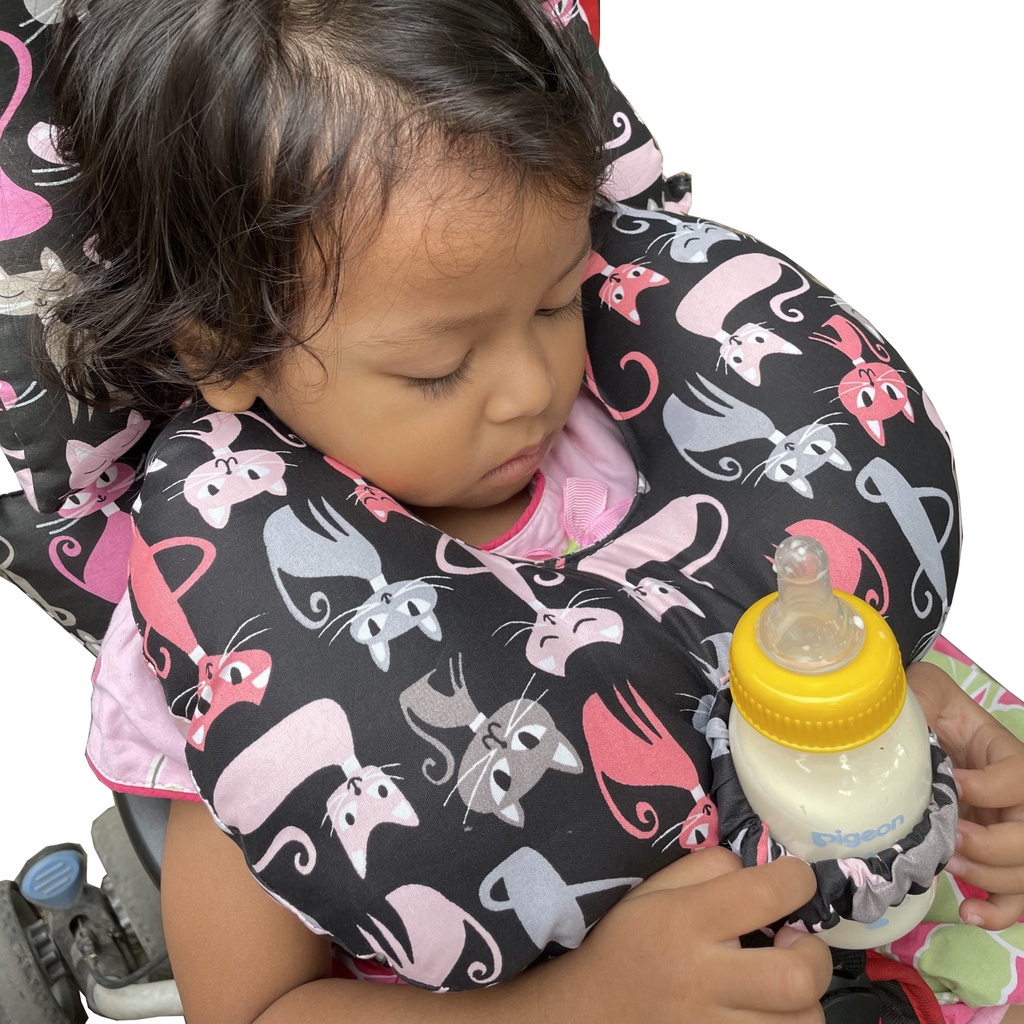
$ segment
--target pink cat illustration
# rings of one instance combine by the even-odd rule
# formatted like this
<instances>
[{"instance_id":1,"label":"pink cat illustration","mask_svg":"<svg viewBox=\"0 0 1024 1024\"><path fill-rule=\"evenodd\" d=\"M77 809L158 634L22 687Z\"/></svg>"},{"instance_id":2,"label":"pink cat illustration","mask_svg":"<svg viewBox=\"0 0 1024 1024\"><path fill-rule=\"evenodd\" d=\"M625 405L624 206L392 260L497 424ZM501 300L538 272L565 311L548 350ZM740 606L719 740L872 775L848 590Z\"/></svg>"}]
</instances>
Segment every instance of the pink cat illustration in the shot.
<instances>
[{"instance_id":1,"label":"pink cat illustration","mask_svg":"<svg viewBox=\"0 0 1024 1024\"><path fill-rule=\"evenodd\" d=\"M291 793L324 767L340 765L347 778L326 800L325 817L360 878L367 877L367 851L370 834L380 824L416 827L420 820L392 777L378 766L362 766L357 759L347 713L334 701L323 697L301 707L268 730L233 759L219 776L213 795L213 807L221 822L247 835L261 826ZM275 836L266 852L252 867L261 872L287 843L296 843L302 848L295 856L294 865L302 875L311 872L316 862L315 844L307 833L295 826L286 826Z\"/></svg>"},{"instance_id":2,"label":"pink cat illustration","mask_svg":"<svg viewBox=\"0 0 1024 1024\"><path fill-rule=\"evenodd\" d=\"M662 155L653 140L648 140L644 145L615 158L611 163L602 188L603 194L614 201L621 201L637 195L643 192L656 182L662 173L663 161Z\"/></svg>"},{"instance_id":3,"label":"pink cat illustration","mask_svg":"<svg viewBox=\"0 0 1024 1024\"><path fill-rule=\"evenodd\" d=\"M534 621L512 621L501 625L521 627L508 638L507 644L524 632L528 634L526 656L531 665L552 675L564 676L568 659L572 653L590 644L604 642L617 644L621 642L623 626L621 616L615 611L590 606L596 598L583 596L589 591L578 592L568 607L550 608L538 599L520 571L535 573L534 581L543 586L555 585L564 578L557 574L542 581L542 572L530 563L516 563L504 557L471 547L447 535L442 535L435 550L438 567L454 575L492 574L536 613ZM478 560L479 565L473 568L454 564L448 560L447 550L452 543Z\"/></svg>"},{"instance_id":4,"label":"pink cat illustration","mask_svg":"<svg viewBox=\"0 0 1024 1024\"><path fill-rule=\"evenodd\" d=\"M632 705L617 687L615 691L619 704L629 718L629 724L614 716L597 693L589 697L583 707L583 726L598 784L610 810L625 830L638 838L654 838L660 827L658 812L646 799L639 799L635 805L636 822L629 820L618 807L608 787L608 779L620 786L647 788L667 786L683 789L693 798L694 806L685 819L663 831L657 840L669 839L678 830L677 842L681 847L695 849L718 845L718 808L704 791L695 766L687 753L672 736L631 684L627 681Z\"/></svg>"},{"instance_id":5,"label":"pink cat illustration","mask_svg":"<svg viewBox=\"0 0 1024 1024\"><path fill-rule=\"evenodd\" d=\"M46 394L46 389L39 386L38 382L34 381L30 382L19 395L14 386L5 380L0 380L0 407L7 411L31 404Z\"/></svg>"},{"instance_id":6,"label":"pink cat illustration","mask_svg":"<svg viewBox=\"0 0 1024 1024\"><path fill-rule=\"evenodd\" d=\"M597 575L615 582L659 622L669 608L679 607L705 617L700 608L677 588L662 580L646 577L634 584L627 579L627 571L653 561L665 563L683 553L695 541L699 509L704 505L714 510L720 521L720 530L712 548L678 570L686 580L705 586L709 584L696 579L694 573L717 557L728 532L728 513L719 501L705 494L675 498L664 508L644 522L616 538L593 554L582 558L578 564L579 570Z\"/></svg>"},{"instance_id":7,"label":"pink cat illustration","mask_svg":"<svg viewBox=\"0 0 1024 1024\"><path fill-rule=\"evenodd\" d=\"M637 295L648 288L669 284L668 278L646 267L632 263L626 263L613 267L595 250L591 256L584 273L584 281L597 274L603 275L607 279L599 290L599 297L602 302L619 313L631 322L639 325L641 321L637 307Z\"/></svg>"},{"instance_id":8,"label":"pink cat illustration","mask_svg":"<svg viewBox=\"0 0 1024 1024\"><path fill-rule=\"evenodd\" d=\"M287 493L284 475L286 464L280 452L261 449L234 451L231 447L241 432L240 416L248 416L263 424L274 434L293 447L305 447L305 443L294 435L283 435L269 422L252 412L233 413L215 412L195 420L196 424L209 424L209 429L179 430L176 436L192 437L210 446L213 458L192 470L184 482L183 494L187 502L197 509L206 524L219 529L227 525L232 506L262 493L282 495Z\"/></svg>"},{"instance_id":9,"label":"pink cat illustration","mask_svg":"<svg viewBox=\"0 0 1024 1024\"><path fill-rule=\"evenodd\" d=\"M889 608L889 585L884 569L874 554L861 541L830 523L814 519L804 519L785 528L790 536L809 536L819 541L825 549L828 556L833 585L836 589L852 594L858 594L865 558L870 564L880 581L881 595L872 587L860 596L884 615Z\"/></svg>"},{"instance_id":10,"label":"pink cat illustration","mask_svg":"<svg viewBox=\"0 0 1024 1024\"><path fill-rule=\"evenodd\" d=\"M87 555L81 577L62 561L64 557L77 558L82 555L82 544L74 537L65 533L52 539L49 546L50 559L56 569L64 576L86 591L116 604L123 594L127 583L126 570L131 539L130 516L115 504L131 487L136 477L135 469L118 459L129 451L144 434L150 422L132 409L124 428L96 446L72 438L66 445L66 456L69 468L69 483L74 490L65 500L58 512L59 520L37 524L40 528L79 521L95 513L101 513L106 517L101 537Z\"/></svg>"},{"instance_id":11,"label":"pink cat illustration","mask_svg":"<svg viewBox=\"0 0 1024 1024\"><path fill-rule=\"evenodd\" d=\"M324 456L325 461L335 469L353 481L357 485L351 496L381 522L386 522L388 517L392 513L413 517L407 510L384 491L367 482L354 471L340 462L328 456Z\"/></svg>"},{"instance_id":12,"label":"pink cat illustration","mask_svg":"<svg viewBox=\"0 0 1024 1024\"><path fill-rule=\"evenodd\" d=\"M647 392L639 405L625 411L615 409L607 405L599 392L595 382L589 351L586 356L585 371L585 383L588 388L602 403L609 414L616 420L624 421L632 418L646 410L656 396L659 384L659 376L656 364L643 352L631 352L622 357L619 364L623 370L631 363L636 363L643 369L647 377Z\"/></svg>"},{"instance_id":13,"label":"pink cat illustration","mask_svg":"<svg viewBox=\"0 0 1024 1024\"><path fill-rule=\"evenodd\" d=\"M734 370L748 383L759 387L761 383L761 362L767 356L775 354L801 355L798 348L761 324L746 323L730 333L724 329L724 322L740 303L780 280L783 267L788 267L799 275L804 284L795 290L775 297L771 300L771 308L782 320L797 321L803 318L795 309L785 312L781 309L781 301L800 294L810 288L807 280L791 265L775 257L757 252L734 257L714 269L691 289L679 304L676 314L677 322L689 332L718 342L721 361L727 370Z\"/></svg>"},{"instance_id":14,"label":"pink cat illustration","mask_svg":"<svg viewBox=\"0 0 1024 1024\"><path fill-rule=\"evenodd\" d=\"M853 368L842 379L838 388L839 397L844 407L856 417L872 439L881 446L885 446L884 421L900 414L914 423L914 413L909 400L908 389L900 373L889 364L889 355L883 346L874 344L859 326L840 314L835 314L822 326L835 332L835 337L819 332L810 335L810 340L821 342L844 353L853 363ZM868 363L862 355L865 347L877 360Z\"/></svg>"},{"instance_id":15,"label":"pink cat illustration","mask_svg":"<svg viewBox=\"0 0 1024 1024\"><path fill-rule=\"evenodd\" d=\"M405 940L373 915L367 915L386 945L361 925L358 929L374 951L383 957L403 977L418 984L443 991L442 984L455 967L465 948L467 925L485 942L492 958L491 968L481 962L472 962L467 969L468 978L481 985L491 984L501 972L502 962L501 952L493 937L474 917L436 890L423 885L409 884L397 888L385 897L403 926Z\"/></svg>"},{"instance_id":16,"label":"pink cat illustration","mask_svg":"<svg viewBox=\"0 0 1024 1024\"><path fill-rule=\"evenodd\" d=\"M577 0L544 0L544 8L545 12L551 20L566 27L578 11Z\"/></svg>"},{"instance_id":17,"label":"pink cat illustration","mask_svg":"<svg viewBox=\"0 0 1024 1024\"><path fill-rule=\"evenodd\" d=\"M327 800L327 817L354 867L361 878L366 878L367 864L366 853L370 832L378 825L386 822L411 827L419 824L418 817L391 776L378 766L369 766L354 770L352 775Z\"/></svg>"},{"instance_id":18,"label":"pink cat illustration","mask_svg":"<svg viewBox=\"0 0 1024 1024\"><path fill-rule=\"evenodd\" d=\"M52 208L49 202L38 195L19 186L0 167L0 241L14 239L31 234L49 222L52 216ZM18 65L18 74L11 98L0 117L0 137L6 130L30 87L32 75L32 61L30 52L23 42L9 32L0 32L0 42L12 51Z\"/></svg>"},{"instance_id":19,"label":"pink cat illustration","mask_svg":"<svg viewBox=\"0 0 1024 1024\"><path fill-rule=\"evenodd\" d=\"M261 704L270 677L272 665L270 653L258 648L240 649L234 637L225 652L208 655L201 646L180 604L180 599L206 572L216 556L216 549L206 540L190 537L170 538L149 546L133 526L128 572L134 599L144 623L143 648L145 658L160 678L167 678L170 668L170 655L166 648L159 649L160 663L149 645L154 631L187 654L197 667L197 685L185 692L194 695L196 705L191 716L186 739L195 749L204 749L209 727L227 708L241 701ZM192 548L198 555L198 565L172 590L157 562L157 556L165 551L183 552Z\"/></svg>"},{"instance_id":20,"label":"pink cat illustration","mask_svg":"<svg viewBox=\"0 0 1024 1024\"><path fill-rule=\"evenodd\" d=\"M116 505L116 501L126 493L135 480L135 471L127 464L118 462L108 467L93 480L84 483L65 500L58 513L62 520L79 520L98 512L105 517L104 529L99 539L86 557L81 576L76 575L63 559L82 557L83 549L79 539L67 534L54 537L50 542L48 550L52 564L66 578L84 590L115 605L123 596L127 582L127 563L131 540L131 517Z\"/></svg>"}]
</instances>

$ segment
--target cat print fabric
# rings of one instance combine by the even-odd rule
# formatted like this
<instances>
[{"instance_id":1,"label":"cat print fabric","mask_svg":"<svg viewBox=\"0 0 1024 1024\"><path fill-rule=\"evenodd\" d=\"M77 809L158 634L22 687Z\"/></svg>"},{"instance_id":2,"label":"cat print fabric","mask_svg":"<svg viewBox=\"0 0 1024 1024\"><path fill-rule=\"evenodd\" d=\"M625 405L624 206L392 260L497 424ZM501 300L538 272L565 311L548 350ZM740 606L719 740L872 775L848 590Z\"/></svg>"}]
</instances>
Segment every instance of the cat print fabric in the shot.
<instances>
[{"instance_id":1,"label":"cat print fabric","mask_svg":"<svg viewBox=\"0 0 1024 1024\"><path fill-rule=\"evenodd\" d=\"M436 989L465 989L510 977L534 961L573 947L628 888L688 851L735 839L736 814L713 768L722 755L710 710L726 684L728 636L745 607L774 589L773 548L791 533L815 535L831 557L837 581L886 615L908 660L923 653L942 627L956 577L961 533L949 442L898 354L806 271L753 238L682 215L626 213L618 205L597 217L592 273L583 285L589 357L586 384L616 422L637 469L637 492L623 520L605 537L537 563L476 548L422 523L369 481L301 443L261 405L240 416L189 407L164 429L151 451L133 527L128 589L146 660L182 735L193 783L268 891L355 957L379 957L406 981ZM838 870L835 895L801 911L809 927L828 919L843 899L866 901L858 880ZM701 238L701 259L679 258L672 238ZM859 398L844 399L843 379L862 363ZM926 871L932 875L949 853L936 841Z\"/></svg>"},{"instance_id":2,"label":"cat print fabric","mask_svg":"<svg viewBox=\"0 0 1024 1024\"><path fill-rule=\"evenodd\" d=\"M0 575L21 589L74 638L95 652L125 585L129 510L139 487L138 473L159 428L128 407L102 411L80 403L44 381L32 352L36 338L54 339L60 328L52 313L53 303L73 291L98 258L91 233L83 232L69 191L78 169L62 165L54 147L47 85L41 74L47 58L51 26L62 18L62 5L41 0L0 0L0 452L14 469L21 491L0 500ZM664 180L660 152L642 121L612 83L595 45L598 32L598 0L538 0L553 20L578 35L585 47L595 89L607 107L607 152L613 168L615 199L636 208L669 203L678 208L689 204L688 176ZM230 433L236 422L212 415L192 428L207 445L207 460L184 481L184 500L205 515L209 526L226 526L233 506L224 490L241 495L255 478L271 491L284 489L283 470L298 439L265 435L257 446L236 445ZM385 512L387 497L362 483L359 497ZM374 630L370 619L353 625L358 630ZM84 461L95 471L89 479L80 471Z\"/></svg>"}]
</instances>

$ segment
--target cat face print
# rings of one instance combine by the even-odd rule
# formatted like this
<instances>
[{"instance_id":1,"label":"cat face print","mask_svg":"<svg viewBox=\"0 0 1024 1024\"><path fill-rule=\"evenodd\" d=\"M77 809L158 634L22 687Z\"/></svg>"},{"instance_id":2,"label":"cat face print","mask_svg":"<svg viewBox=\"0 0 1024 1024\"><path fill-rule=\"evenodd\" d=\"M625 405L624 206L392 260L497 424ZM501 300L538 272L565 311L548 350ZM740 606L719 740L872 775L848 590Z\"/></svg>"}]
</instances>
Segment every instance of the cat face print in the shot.
<instances>
[{"instance_id":1,"label":"cat face print","mask_svg":"<svg viewBox=\"0 0 1024 1024\"><path fill-rule=\"evenodd\" d=\"M909 401L908 390L901 374L893 367L883 363L868 363L857 367L846 374L839 386L839 398L845 408L856 417L872 439L881 445L885 444L884 421L901 414L910 421L914 421L913 410Z\"/></svg>"},{"instance_id":2,"label":"cat face print","mask_svg":"<svg viewBox=\"0 0 1024 1024\"><path fill-rule=\"evenodd\" d=\"M641 321L637 306L637 297L644 289L669 284L668 278L646 267L634 264L624 264L614 268L606 268L607 281L599 289L599 300L638 326Z\"/></svg>"},{"instance_id":3,"label":"cat face print","mask_svg":"<svg viewBox=\"0 0 1024 1024\"><path fill-rule=\"evenodd\" d=\"M186 501L198 510L204 521L215 528L222 528L228 523L231 507L261 493L284 495L287 489L284 481L285 463L280 454L267 450L256 449L238 452L229 451L204 463L191 472L184 482L184 494Z\"/></svg>"},{"instance_id":4,"label":"cat face print","mask_svg":"<svg viewBox=\"0 0 1024 1024\"><path fill-rule=\"evenodd\" d=\"M580 758L546 710L533 700L517 700L503 706L478 727L466 750L459 768L458 790L467 809L496 816L508 823L521 828L526 818L521 799L534 788L548 770L578 774L583 770Z\"/></svg>"},{"instance_id":5,"label":"cat face print","mask_svg":"<svg viewBox=\"0 0 1024 1024\"><path fill-rule=\"evenodd\" d=\"M724 340L720 347L720 357L726 369L737 373L751 385L761 386L761 362L767 355L778 354L800 355L800 349L760 324L747 323Z\"/></svg>"},{"instance_id":6,"label":"cat face print","mask_svg":"<svg viewBox=\"0 0 1024 1024\"><path fill-rule=\"evenodd\" d=\"M261 703L271 674L271 658L268 652L258 649L235 650L222 654L202 656L198 663L199 680L196 693L197 697L196 707L188 729L187 742L196 749L204 750L208 729L222 713L234 704L244 702L257 705Z\"/></svg>"},{"instance_id":7,"label":"cat face print","mask_svg":"<svg viewBox=\"0 0 1024 1024\"><path fill-rule=\"evenodd\" d=\"M530 664L551 675L564 676L568 659L573 652L589 644L601 642L621 643L623 631L621 616L615 611L592 606L574 607L541 610L529 632L525 653Z\"/></svg>"},{"instance_id":8,"label":"cat face print","mask_svg":"<svg viewBox=\"0 0 1024 1024\"><path fill-rule=\"evenodd\" d=\"M386 671L390 663L390 645L393 640L417 628L430 639L441 640L441 629L435 614L438 594L434 585L420 580L410 580L383 587L357 609L349 625L350 636L357 642L367 647L377 666Z\"/></svg>"},{"instance_id":9,"label":"cat face print","mask_svg":"<svg viewBox=\"0 0 1024 1024\"><path fill-rule=\"evenodd\" d=\"M812 423L789 434L776 444L764 467L763 475L773 482L789 484L797 493L809 498L814 496L808 477L827 463L847 472L851 469L850 464L838 449L835 434L831 428L821 423Z\"/></svg>"},{"instance_id":10,"label":"cat face print","mask_svg":"<svg viewBox=\"0 0 1024 1024\"><path fill-rule=\"evenodd\" d=\"M332 829L360 877L365 879L367 868L367 848L370 832L378 825L386 823L410 827L419 825L418 816L393 779L382 768L375 766L364 766L350 776L328 799L326 819L330 821Z\"/></svg>"},{"instance_id":11,"label":"cat face print","mask_svg":"<svg viewBox=\"0 0 1024 1024\"><path fill-rule=\"evenodd\" d=\"M539 701L524 696L509 702L488 716L480 712L469 695L460 662L457 669L450 663L451 693L440 692L431 685L432 673L409 686L399 697L408 726L442 754L445 763L439 773L436 758L428 758L423 765L423 776L438 786L452 778L455 759L450 745L435 734L440 730L469 728L471 734L461 758L454 788L468 811L493 815L510 825L522 827L525 821L524 797L539 784L549 770L579 775L583 770L580 756Z\"/></svg>"},{"instance_id":12,"label":"cat face print","mask_svg":"<svg viewBox=\"0 0 1024 1024\"><path fill-rule=\"evenodd\" d=\"M114 463L102 471L92 480L88 481L66 498L58 512L59 517L69 519L78 519L112 506L128 491L135 479L136 474L133 468L124 463Z\"/></svg>"},{"instance_id":13,"label":"cat face print","mask_svg":"<svg viewBox=\"0 0 1024 1024\"><path fill-rule=\"evenodd\" d=\"M50 307L75 290L80 284L78 277L66 269L59 256L46 247L40 255L41 270L10 275L0 267L0 313L17 316L36 315L46 321L50 314Z\"/></svg>"}]
</instances>

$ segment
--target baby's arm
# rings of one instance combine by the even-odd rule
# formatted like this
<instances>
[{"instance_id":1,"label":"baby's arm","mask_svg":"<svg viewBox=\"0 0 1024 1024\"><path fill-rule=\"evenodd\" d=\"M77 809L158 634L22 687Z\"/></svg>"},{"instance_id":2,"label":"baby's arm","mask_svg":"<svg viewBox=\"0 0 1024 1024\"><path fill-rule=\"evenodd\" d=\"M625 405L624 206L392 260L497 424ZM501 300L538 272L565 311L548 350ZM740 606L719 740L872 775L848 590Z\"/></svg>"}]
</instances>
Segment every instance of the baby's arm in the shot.
<instances>
[{"instance_id":1,"label":"baby's arm","mask_svg":"<svg viewBox=\"0 0 1024 1024\"><path fill-rule=\"evenodd\" d=\"M345 1024L363 1022L463 1024L504 1022L618 1024L625 1020L670 1020L744 1024L777 1020L793 1024L820 1024L823 1018L818 1000L832 975L830 955L821 940L785 928L773 949L740 949L736 936L782 917L809 898L816 882L808 866L792 858L741 872L735 857L721 848L687 855L633 890L597 925L579 949L530 969L508 982L470 992L439 994L413 987L331 979L329 941L311 934L293 914L273 901L250 875L236 846L220 832L203 805L179 802L172 806L161 872L166 937L188 1024Z\"/></svg>"},{"instance_id":2,"label":"baby's arm","mask_svg":"<svg viewBox=\"0 0 1024 1024\"><path fill-rule=\"evenodd\" d=\"M964 921L990 929L1003 929L1016 922L1024 911L1024 744L971 698L941 668L925 663L914 663L908 670L908 682L920 701L926 717L942 747L951 757L960 794L960 816L956 854L946 867L958 877L991 893L987 900L971 898L962 902L959 913Z\"/></svg>"}]
</instances>

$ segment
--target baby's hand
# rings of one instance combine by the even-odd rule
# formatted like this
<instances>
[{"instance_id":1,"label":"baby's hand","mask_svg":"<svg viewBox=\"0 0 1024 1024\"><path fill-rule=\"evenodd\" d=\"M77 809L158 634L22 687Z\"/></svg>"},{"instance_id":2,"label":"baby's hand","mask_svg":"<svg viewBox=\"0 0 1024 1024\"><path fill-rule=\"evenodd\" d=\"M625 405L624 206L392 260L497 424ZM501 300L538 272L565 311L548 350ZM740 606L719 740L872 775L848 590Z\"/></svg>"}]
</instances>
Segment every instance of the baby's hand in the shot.
<instances>
[{"instance_id":1,"label":"baby's hand","mask_svg":"<svg viewBox=\"0 0 1024 1024\"><path fill-rule=\"evenodd\" d=\"M692 853L648 879L620 901L577 949L555 963L573 973L568 985L576 1015L567 1012L563 1018L593 1021L698 1021L702 1024L751 1024L776 1021L788 1024L820 1024L824 1019L819 1000L833 975L830 952L819 938L787 928L778 934L774 948L742 949L737 937L781 919L808 900L815 891L815 877L806 863L790 857L762 866L742 870L738 858L721 848Z\"/></svg>"},{"instance_id":2,"label":"baby's hand","mask_svg":"<svg viewBox=\"0 0 1024 1024\"><path fill-rule=\"evenodd\" d=\"M987 900L968 898L960 906L960 915L964 922L995 930L1009 927L1024 914L1024 744L976 703L948 675L935 666L919 662L908 669L908 683L919 699L930 726L955 766L954 774L960 793L960 815L956 852L946 868L968 883L990 892Z\"/></svg>"}]
</instances>

